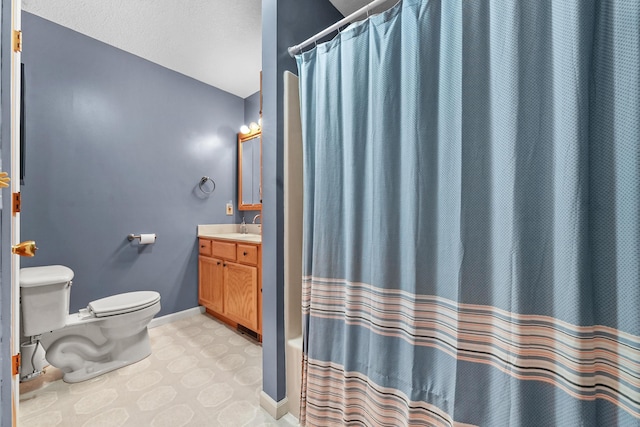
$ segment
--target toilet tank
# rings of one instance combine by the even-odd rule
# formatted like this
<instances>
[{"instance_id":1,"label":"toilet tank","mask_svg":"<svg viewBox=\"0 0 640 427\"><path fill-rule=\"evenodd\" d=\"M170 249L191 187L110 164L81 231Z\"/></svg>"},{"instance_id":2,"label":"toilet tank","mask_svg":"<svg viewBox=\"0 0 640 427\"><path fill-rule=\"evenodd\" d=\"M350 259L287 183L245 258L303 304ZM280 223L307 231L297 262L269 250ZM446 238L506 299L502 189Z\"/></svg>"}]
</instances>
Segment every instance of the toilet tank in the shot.
<instances>
[{"instance_id":1,"label":"toilet tank","mask_svg":"<svg viewBox=\"0 0 640 427\"><path fill-rule=\"evenodd\" d=\"M73 271L67 267L59 265L23 268L20 271L20 289L23 336L32 336L37 335L64 327L68 314L71 281L74 275Z\"/></svg>"}]
</instances>

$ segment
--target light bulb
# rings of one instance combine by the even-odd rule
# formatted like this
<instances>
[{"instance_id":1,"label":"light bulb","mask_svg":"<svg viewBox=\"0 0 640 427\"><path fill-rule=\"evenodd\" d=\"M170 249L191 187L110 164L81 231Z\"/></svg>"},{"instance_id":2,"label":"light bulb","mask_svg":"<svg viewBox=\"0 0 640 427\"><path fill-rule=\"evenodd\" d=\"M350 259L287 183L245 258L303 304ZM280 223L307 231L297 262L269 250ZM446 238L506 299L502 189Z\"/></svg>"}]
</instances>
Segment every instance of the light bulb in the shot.
<instances>
[{"instance_id":1,"label":"light bulb","mask_svg":"<svg viewBox=\"0 0 640 427\"><path fill-rule=\"evenodd\" d=\"M249 126L250 130L253 132L257 131L261 128L260 127L257 123L253 122L251 122Z\"/></svg>"},{"instance_id":2,"label":"light bulb","mask_svg":"<svg viewBox=\"0 0 640 427\"><path fill-rule=\"evenodd\" d=\"M240 128L240 132L243 134L246 134L250 132L250 128L246 125L242 125Z\"/></svg>"}]
</instances>

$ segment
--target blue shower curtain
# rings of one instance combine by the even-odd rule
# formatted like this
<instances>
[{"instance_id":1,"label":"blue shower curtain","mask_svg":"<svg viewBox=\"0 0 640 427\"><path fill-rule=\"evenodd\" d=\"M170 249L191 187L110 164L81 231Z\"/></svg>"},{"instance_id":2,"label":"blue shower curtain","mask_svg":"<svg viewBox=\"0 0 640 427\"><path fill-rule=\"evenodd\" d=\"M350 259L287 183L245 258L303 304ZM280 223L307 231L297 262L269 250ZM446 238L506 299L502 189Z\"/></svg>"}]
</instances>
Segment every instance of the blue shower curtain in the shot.
<instances>
[{"instance_id":1,"label":"blue shower curtain","mask_svg":"<svg viewBox=\"0 0 640 427\"><path fill-rule=\"evenodd\" d=\"M640 426L640 1L634 0L406 0L393 8L343 31L333 40L297 56L300 79L304 150L304 246L303 263L304 360L301 417L302 425L415 426L419 425L542 426Z\"/></svg>"}]
</instances>

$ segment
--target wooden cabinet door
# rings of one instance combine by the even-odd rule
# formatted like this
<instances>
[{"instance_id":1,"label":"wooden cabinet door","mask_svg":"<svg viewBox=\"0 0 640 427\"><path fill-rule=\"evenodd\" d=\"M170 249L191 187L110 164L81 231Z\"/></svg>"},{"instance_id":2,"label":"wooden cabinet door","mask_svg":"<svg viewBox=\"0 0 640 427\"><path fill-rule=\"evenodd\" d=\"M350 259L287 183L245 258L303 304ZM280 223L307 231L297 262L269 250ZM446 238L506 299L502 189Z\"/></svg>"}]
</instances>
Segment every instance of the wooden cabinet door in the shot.
<instances>
[{"instance_id":1,"label":"wooden cabinet door","mask_svg":"<svg viewBox=\"0 0 640 427\"><path fill-rule=\"evenodd\" d=\"M257 271L256 267L227 262L226 261L224 271L225 284L224 295L224 314L232 320L254 331L258 331L258 294Z\"/></svg>"},{"instance_id":2,"label":"wooden cabinet door","mask_svg":"<svg viewBox=\"0 0 640 427\"><path fill-rule=\"evenodd\" d=\"M222 260L203 256L199 256L199 304L200 304L214 311L222 313L224 308L224 269Z\"/></svg>"}]
</instances>

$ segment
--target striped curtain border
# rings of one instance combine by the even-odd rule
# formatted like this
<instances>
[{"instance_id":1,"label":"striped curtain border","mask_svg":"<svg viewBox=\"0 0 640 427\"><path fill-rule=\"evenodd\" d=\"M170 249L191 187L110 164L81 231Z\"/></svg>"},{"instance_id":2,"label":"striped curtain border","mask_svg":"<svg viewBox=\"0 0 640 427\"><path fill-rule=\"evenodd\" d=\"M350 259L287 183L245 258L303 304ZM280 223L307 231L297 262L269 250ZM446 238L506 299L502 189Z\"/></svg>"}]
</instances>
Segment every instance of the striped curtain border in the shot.
<instances>
[{"instance_id":1,"label":"striped curtain border","mask_svg":"<svg viewBox=\"0 0 640 427\"><path fill-rule=\"evenodd\" d=\"M459 303L432 295L418 295L400 290L378 288L367 284L338 279L303 277L303 314L311 317L342 320L347 324L365 328L376 334L402 339L412 345L435 348L456 359L489 365L520 380L534 380L551 384L577 399L586 400L604 399L640 419L640 337L600 325L578 326L547 316L517 314L489 306Z\"/></svg>"},{"instance_id":2,"label":"striped curtain border","mask_svg":"<svg viewBox=\"0 0 640 427\"><path fill-rule=\"evenodd\" d=\"M306 358L304 362L306 368L304 382L306 386L303 394L303 402L301 416L301 425L312 426L341 426L353 424L357 425L396 426L431 426L454 427L475 427L470 424L457 423L445 412L434 405L421 401L412 401L403 393L396 389L380 386L359 372L347 371L339 364Z\"/></svg>"}]
</instances>

